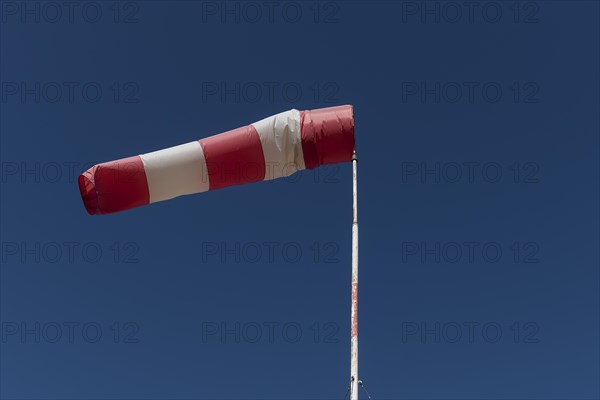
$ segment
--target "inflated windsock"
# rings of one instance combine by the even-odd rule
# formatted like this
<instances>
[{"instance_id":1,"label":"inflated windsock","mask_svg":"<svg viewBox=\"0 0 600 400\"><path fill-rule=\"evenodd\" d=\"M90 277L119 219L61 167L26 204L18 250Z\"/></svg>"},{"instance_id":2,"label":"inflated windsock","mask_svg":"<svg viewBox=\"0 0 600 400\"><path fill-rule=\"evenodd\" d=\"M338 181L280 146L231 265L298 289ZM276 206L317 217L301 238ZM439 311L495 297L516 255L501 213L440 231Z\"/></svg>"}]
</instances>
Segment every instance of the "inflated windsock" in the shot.
<instances>
[{"instance_id":1,"label":"inflated windsock","mask_svg":"<svg viewBox=\"0 0 600 400\"><path fill-rule=\"evenodd\" d=\"M304 169L313 169L322 165L352 161L354 147L354 126L353 109L351 105L302 111L294 109L266 118L249 125L185 144L157 151L95 165L79 176L78 184L85 207L89 214L108 214L173 198L178 196L203 192L230 186L285 177Z\"/></svg>"}]
</instances>

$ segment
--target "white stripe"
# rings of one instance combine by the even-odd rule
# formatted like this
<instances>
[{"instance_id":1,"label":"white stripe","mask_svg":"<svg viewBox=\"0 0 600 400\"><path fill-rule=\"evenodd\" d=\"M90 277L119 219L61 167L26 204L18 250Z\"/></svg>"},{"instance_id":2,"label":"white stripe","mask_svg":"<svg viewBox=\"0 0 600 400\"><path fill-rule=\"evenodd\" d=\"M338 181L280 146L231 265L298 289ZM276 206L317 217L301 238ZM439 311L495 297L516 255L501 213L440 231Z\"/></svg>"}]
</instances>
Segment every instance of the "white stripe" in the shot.
<instances>
[{"instance_id":1,"label":"white stripe","mask_svg":"<svg viewBox=\"0 0 600 400\"><path fill-rule=\"evenodd\" d=\"M293 109L261 120L252 124L258 133L262 146L265 162L265 176L264 180L268 180L288 176L299 170L305 169L304 159L302 151L300 121L300 111Z\"/></svg>"},{"instance_id":2,"label":"white stripe","mask_svg":"<svg viewBox=\"0 0 600 400\"><path fill-rule=\"evenodd\" d=\"M209 182L205 158L201 145L197 140L189 143L149 153L140 155L144 165L149 191L150 203L166 200L182 195L209 191Z\"/></svg>"}]
</instances>

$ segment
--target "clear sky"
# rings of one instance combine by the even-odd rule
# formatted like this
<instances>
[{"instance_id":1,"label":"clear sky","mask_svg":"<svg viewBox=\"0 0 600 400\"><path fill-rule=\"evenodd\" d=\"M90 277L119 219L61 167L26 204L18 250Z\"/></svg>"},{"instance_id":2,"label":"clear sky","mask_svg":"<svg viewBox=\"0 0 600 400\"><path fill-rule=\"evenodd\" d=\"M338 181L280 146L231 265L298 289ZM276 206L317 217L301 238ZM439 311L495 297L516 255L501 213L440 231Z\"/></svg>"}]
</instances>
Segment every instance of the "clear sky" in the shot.
<instances>
[{"instance_id":1,"label":"clear sky","mask_svg":"<svg viewBox=\"0 0 600 400\"><path fill-rule=\"evenodd\" d=\"M599 397L599 325L599 4L593 1L481 2L267 2L159 1L58 3L1 1L0 8L1 305L0 398L161 399L342 399L349 379L351 207L351 164L304 172L284 180L251 184L177 199L113 215L89 216L82 205L75 177L95 163L161 149L239 127L290 108L305 109L354 104L359 172L360 270L360 377L375 399L590 399Z\"/></svg>"}]
</instances>

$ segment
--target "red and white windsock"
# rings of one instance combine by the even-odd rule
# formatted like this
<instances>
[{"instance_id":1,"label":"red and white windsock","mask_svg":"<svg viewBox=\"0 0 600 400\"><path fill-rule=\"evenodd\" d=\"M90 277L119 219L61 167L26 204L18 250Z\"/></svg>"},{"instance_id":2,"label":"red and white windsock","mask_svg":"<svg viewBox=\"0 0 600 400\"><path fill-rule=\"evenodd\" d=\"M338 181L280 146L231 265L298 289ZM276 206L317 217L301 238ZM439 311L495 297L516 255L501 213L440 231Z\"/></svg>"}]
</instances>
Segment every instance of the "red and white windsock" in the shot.
<instances>
[{"instance_id":1,"label":"red and white windsock","mask_svg":"<svg viewBox=\"0 0 600 400\"><path fill-rule=\"evenodd\" d=\"M313 169L321 165L351 161L354 149L354 122L352 105L302 111L293 109L261 120L252 124L193 142L157 151L95 165L79 176L78 181L83 202L89 214L108 214L173 198L178 196L209 191L229 186L284 177L304 169Z\"/></svg>"}]
</instances>

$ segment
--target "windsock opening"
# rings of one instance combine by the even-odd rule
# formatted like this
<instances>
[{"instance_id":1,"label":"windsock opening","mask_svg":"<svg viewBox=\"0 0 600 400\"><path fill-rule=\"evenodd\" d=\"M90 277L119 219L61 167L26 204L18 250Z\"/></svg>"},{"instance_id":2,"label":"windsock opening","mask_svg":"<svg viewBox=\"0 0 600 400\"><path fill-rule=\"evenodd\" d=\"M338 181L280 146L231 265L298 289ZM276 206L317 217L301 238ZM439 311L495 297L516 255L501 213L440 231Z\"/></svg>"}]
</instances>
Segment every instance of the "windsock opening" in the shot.
<instances>
[{"instance_id":1,"label":"windsock opening","mask_svg":"<svg viewBox=\"0 0 600 400\"><path fill-rule=\"evenodd\" d=\"M290 110L261 120L249 125L186 144L96 165L81 174L77 180L84 205L89 214L108 214L188 194L198 193L225 187L288 176L299 170L316 168L321 165L352 161L355 143L353 107L348 105L306 111Z\"/></svg>"},{"instance_id":2,"label":"windsock opening","mask_svg":"<svg viewBox=\"0 0 600 400\"><path fill-rule=\"evenodd\" d=\"M351 161L355 146L353 106L349 105L303 111L301 114L302 136L302 145L305 165L307 169L313 169L321 165L338 163Z\"/></svg>"}]
</instances>

